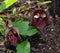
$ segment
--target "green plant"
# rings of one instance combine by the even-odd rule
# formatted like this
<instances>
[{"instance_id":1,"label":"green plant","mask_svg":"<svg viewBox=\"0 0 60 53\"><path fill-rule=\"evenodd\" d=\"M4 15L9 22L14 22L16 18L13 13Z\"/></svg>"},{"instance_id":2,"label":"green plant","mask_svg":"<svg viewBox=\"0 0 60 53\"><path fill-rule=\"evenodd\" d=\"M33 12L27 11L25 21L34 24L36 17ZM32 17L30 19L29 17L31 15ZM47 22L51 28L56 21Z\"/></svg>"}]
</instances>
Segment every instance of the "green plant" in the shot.
<instances>
[{"instance_id":1,"label":"green plant","mask_svg":"<svg viewBox=\"0 0 60 53\"><path fill-rule=\"evenodd\" d=\"M18 44L16 48L17 52L15 53L30 53L30 43L26 40L22 42L23 43Z\"/></svg>"},{"instance_id":2,"label":"green plant","mask_svg":"<svg viewBox=\"0 0 60 53\"><path fill-rule=\"evenodd\" d=\"M14 7L12 13L15 14L17 13L17 9L15 8Z\"/></svg>"},{"instance_id":3,"label":"green plant","mask_svg":"<svg viewBox=\"0 0 60 53\"><path fill-rule=\"evenodd\" d=\"M14 21L13 26L18 28L19 29L19 33L24 36L31 36L37 33L38 33L38 31L35 27L31 26L29 26L29 21L25 21L21 22L15 22Z\"/></svg>"},{"instance_id":4,"label":"green plant","mask_svg":"<svg viewBox=\"0 0 60 53\"><path fill-rule=\"evenodd\" d=\"M1 12L6 9L12 5L16 2L18 1L16 0L11 1L13 0L6 0L3 2L2 3L0 6L0 12Z\"/></svg>"},{"instance_id":5,"label":"green plant","mask_svg":"<svg viewBox=\"0 0 60 53\"><path fill-rule=\"evenodd\" d=\"M41 6L51 3L51 1L46 1L42 2L39 2L38 5Z\"/></svg>"}]
</instances>

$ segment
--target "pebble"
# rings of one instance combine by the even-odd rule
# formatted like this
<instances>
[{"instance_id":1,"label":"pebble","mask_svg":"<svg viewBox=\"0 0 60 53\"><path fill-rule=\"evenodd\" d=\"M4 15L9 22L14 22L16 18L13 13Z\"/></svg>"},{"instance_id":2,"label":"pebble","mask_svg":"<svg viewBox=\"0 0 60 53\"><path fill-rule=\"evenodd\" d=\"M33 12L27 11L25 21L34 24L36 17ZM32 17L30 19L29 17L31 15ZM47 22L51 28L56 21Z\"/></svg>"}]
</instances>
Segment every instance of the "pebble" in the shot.
<instances>
[{"instance_id":1,"label":"pebble","mask_svg":"<svg viewBox=\"0 0 60 53\"><path fill-rule=\"evenodd\" d=\"M54 29L51 29L51 31L54 31Z\"/></svg>"},{"instance_id":2,"label":"pebble","mask_svg":"<svg viewBox=\"0 0 60 53\"><path fill-rule=\"evenodd\" d=\"M53 48L49 47L49 51L50 50Z\"/></svg>"}]
</instances>

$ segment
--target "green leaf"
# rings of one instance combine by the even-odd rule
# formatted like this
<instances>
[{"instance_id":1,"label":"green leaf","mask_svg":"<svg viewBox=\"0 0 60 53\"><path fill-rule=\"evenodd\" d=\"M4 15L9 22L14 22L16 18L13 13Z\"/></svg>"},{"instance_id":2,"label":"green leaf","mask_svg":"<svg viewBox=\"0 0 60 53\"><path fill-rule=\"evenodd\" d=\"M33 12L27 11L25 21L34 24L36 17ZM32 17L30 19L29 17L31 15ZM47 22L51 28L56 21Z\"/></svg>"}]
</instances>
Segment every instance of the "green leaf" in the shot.
<instances>
[{"instance_id":1,"label":"green leaf","mask_svg":"<svg viewBox=\"0 0 60 53\"><path fill-rule=\"evenodd\" d=\"M13 14L16 14L17 12L15 7L13 10Z\"/></svg>"},{"instance_id":2,"label":"green leaf","mask_svg":"<svg viewBox=\"0 0 60 53\"><path fill-rule=\"evenodd\" d=\"M46 1L42 2L39 2L38 5L41 6L51 3L51 1Z\"/></svg>"},{"instance_id":3,"label":"green leaf","mask_svg":"<svg viewBox=\"0 0 60 53\"><path fill-rule=\"evenodd\" d=\"M16 50L17 52L15 53L30 53L30 44L27 40L17 45Z\"/></svg>"},{"instance_id":4,"label":"green leaf","mask_svg":"<svg viewBox=\"0 0 60 53\"><path fill-rule=\"evenodd\" d=\"M3 28L3 25L0 25L0 28Z\"/></svg>"},{"instance_id":5,"label":"green leaf","mask_svg":"<svg viewBox=\"0 0 60 53\"><path fill-rule=\"evenodd\" d=\"M4 21L0 16L0 28L3 28L3 25Z\"/></svg>"},{"instance_id":6,"label":"green leaf","mask_svg":"<svg viewBox=\"0 0 60 53\"><path fill-rule=\"evenodd\" d=\"M16 0L6 0L3 2L2 3L0 6L0 12L1 12L12 5L16 2L18 1Z\"/></svg>"},{"instance_id":7,"label":"green leaf","mask_svg":"<svg viewBox=\"0 0 60 53\"><path fill-rule=\"evenodd\" d=\"M31 36L35 34L39 32L38 31L35 27L31 26L29 26L29 22L28 21L25 21L21 22L15 22L14 21L13 26L18 28L21 35L30 36Z\"/></svg>"},{"instance_id":8,"label":"green leaf","mask_svg":"<svg viewBox=\"0 0 60 53\"><path fill-rule=\"evenodd\" d=\"M0 16L0 21L4 21L3 20Z\"/></svg>"},{"instance_id":9,"label":"green leaf","mask_svg":"<svg viewBox=\"0 0 60 53\"><path fill-rule=\"evenodd\" d=\"M7 29L6 27L4 28L0 28L0 33L5 37L6 37L5 34L7 33L5 33Z\"/></svg>"}]
</instances>

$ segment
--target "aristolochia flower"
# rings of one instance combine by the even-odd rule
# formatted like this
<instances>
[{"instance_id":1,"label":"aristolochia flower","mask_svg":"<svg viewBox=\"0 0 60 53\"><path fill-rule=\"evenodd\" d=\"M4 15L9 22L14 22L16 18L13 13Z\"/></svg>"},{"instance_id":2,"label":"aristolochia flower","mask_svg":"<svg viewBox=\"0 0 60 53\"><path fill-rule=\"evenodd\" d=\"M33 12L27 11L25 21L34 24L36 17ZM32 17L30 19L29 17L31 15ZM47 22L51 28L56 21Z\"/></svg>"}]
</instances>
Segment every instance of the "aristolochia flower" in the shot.
<instances>
[{"instance_id":1,"label":"aristolochia flower","mask_svg":"<svg viewBox=\"0 0 60 53\"><path fill-rule=\"evenodd\" d=\"M15 46L20 42L21 38L16 28L11 28L7 30L7 35L6 33L7 37L7 40L10 44L11 42L11 45Z\"/></svg>"},{"instance_id":2,"label":"aristolochia flower","mask_svg":"<svg viewBox=\"0 0 60 53\"><path fill-rule=\"evenodd\" d=\"M41 9L38 9L34 11L32 17L30 24L31 25L32 25L36 27L40 30L42 30L47 26L51 24L51 21L49 17L45 11Z\"/></svg>"}]
</instances>

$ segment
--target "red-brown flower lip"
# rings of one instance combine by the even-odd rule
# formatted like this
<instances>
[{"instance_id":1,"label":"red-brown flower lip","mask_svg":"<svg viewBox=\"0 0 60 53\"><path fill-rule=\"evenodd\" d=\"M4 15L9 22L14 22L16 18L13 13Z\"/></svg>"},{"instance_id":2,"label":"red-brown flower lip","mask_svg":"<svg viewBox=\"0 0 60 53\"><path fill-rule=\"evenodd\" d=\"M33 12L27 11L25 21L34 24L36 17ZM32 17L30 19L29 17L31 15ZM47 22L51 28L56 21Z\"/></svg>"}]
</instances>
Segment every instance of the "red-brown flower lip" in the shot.
<instances>
[{"instance_id":1,"label":"red-brown flower lip","mask_svg":"<svg viewBox=\"0 0 60 53\"><path fill-rule=\"evenodd\" d=\"M30 22L30 24L36 27L40 30L42 30L47 26L51 24L51 21L49 17L45 11L41 9L39 9L35 10L32 14L31 24Z\"/></svg>"}]
</instances>

